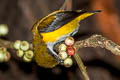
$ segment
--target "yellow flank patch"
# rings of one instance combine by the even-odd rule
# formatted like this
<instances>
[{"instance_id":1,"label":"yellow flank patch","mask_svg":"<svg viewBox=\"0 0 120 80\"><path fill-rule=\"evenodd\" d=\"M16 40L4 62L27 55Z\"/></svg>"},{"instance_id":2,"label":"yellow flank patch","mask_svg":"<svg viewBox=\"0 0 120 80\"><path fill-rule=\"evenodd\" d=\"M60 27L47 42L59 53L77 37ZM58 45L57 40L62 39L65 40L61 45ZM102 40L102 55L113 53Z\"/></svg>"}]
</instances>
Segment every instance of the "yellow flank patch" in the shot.
<instances>
[{"instance_id":1,"label":"yellow flank patch","mask_svg":"<svg viewBox=\"0 0 120 80\"><path fill-rule=\"evenodd\" d=\"M68 33L72 32L75 28L76 30L77 24L75 23L73 23L77 21L72 21L67 24L56 30L52 32L42 33L40 34L43 36L43 40L45 43L50 42L54 42L60 38L58 37L64 36L62 35L70 34Z\"/></svg>"},{"instance_id":2,"label":"yellow flank patch","mask_svg":"<svg viewBox=\"0 0 120 80\"><path fill-rule=\"evenodd\" d=\"M93 15L95 13L85 13L81 15L76 18L63 26L56 30L52 32L42 33L41 34L43 37L43 41L46 43L50 42L54 42L60 38L58 37L64 36L62 35L66 35L72 32L78 27L78 23L82 20L88 17L89 16Z\"/></svg>"}]
</instances>

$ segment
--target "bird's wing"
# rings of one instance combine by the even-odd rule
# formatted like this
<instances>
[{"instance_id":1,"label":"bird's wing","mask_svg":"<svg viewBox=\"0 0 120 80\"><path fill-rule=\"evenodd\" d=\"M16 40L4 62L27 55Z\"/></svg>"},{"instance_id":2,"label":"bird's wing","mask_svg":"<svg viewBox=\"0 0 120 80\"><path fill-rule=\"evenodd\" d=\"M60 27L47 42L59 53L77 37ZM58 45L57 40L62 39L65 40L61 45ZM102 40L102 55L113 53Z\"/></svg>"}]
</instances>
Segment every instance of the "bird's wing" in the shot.
<instances>
[{"instance_id":1,"label":"bird's wing","mask_svg":"<svg viewBox=\"0 0 120 80\"><path fill-rule=\"evenodd\" d=\"M42 18L42 22L40 19L38 29L40 33L52 32L53 31L58 29L64 25L68 23L77 17L81 14L85 13L85 11L79 11L81 12L77 11L62 11L64 10L60 11L56 13L53 14L53 13L50 15L49 15L43 19Z\"/></svg>"}]
</instances>

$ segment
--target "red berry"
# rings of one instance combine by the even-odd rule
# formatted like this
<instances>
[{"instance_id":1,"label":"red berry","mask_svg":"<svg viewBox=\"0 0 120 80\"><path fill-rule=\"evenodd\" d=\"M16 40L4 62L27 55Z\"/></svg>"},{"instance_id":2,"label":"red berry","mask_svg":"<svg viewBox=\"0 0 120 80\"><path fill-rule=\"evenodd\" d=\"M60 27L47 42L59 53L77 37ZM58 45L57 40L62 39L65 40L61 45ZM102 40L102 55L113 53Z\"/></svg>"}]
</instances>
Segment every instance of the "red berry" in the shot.
<instances>
[{"instance_id":1,"label":"red berry","mask_svg":"<svg viewBox=\"0 0 120 80\"><path fill-rule=\"evenodd\" d=\"M66 51L68 55L74 55L75 53L75 48L74 48L70 46L68 47L67 47Z\"/></svg>"}]
</instances>

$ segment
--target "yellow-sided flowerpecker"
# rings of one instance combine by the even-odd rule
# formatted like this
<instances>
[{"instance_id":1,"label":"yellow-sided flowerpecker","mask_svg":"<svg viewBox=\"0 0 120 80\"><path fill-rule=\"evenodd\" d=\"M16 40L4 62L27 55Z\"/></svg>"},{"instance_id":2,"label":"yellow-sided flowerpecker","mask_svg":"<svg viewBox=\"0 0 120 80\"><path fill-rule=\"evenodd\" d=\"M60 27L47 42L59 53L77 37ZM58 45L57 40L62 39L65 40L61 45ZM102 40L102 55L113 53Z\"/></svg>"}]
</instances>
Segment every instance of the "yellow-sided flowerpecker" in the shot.
<instances>
[{"instance_id":1,"label":"yellow-sided flowerpecker","mask_svg":"<svg viewBox=\"0 0 120 80\"><path fill-rule=\"evenodd\" d=\"M36 22L32 28L33 38L33 43L34 51L35 57L34 55L35 60L39 66L47 68L51 68L56 66L57 64L62 63L62 60L58 58L58 55L56 51L54 50L54 46L58 43L65 40L67 37L75 35L78 31L80 26L79 27L79 23L82 19L83 20L89 16L90 16L96 13L101 12L99 11L83 11L79 10L73 11L57 10L59 11L56 11L52 13L47 16Z\"/></svg>"}]
</instances>

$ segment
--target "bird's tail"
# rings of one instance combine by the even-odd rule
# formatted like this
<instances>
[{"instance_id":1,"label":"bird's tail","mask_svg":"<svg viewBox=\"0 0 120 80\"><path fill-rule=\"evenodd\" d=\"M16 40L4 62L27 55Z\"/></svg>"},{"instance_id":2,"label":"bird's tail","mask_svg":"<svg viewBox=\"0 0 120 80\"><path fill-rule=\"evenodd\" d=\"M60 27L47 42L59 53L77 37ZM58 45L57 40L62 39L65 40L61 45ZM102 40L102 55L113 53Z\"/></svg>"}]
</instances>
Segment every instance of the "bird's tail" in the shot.
<instances>
[{"instance_id":1,"label":"bird's tail","mask_svg":"<svg viewBox=\"0 0 120 80\"><path fill-rule=\"evenodd\" d=\"M78 19L76 20L80 21L88 17L97 13L101 12L101 10L91 11L85 11L77 10L76 12L80 13L81 15L76 18ZM83 14L81 14L81 13L82 13Z\"/></svg>"}]
</instances>

